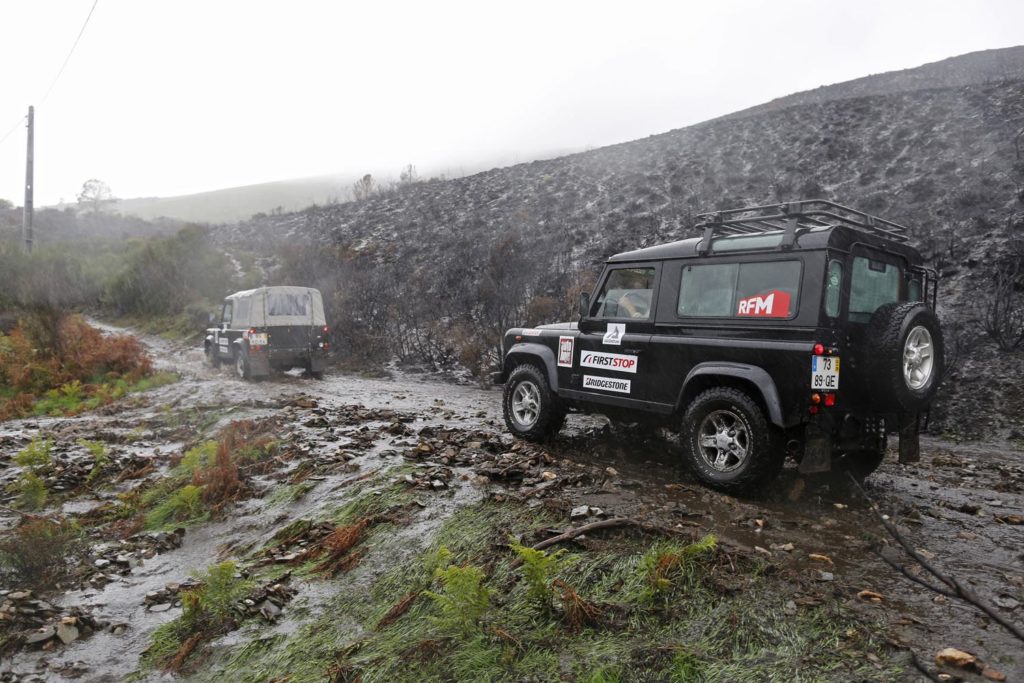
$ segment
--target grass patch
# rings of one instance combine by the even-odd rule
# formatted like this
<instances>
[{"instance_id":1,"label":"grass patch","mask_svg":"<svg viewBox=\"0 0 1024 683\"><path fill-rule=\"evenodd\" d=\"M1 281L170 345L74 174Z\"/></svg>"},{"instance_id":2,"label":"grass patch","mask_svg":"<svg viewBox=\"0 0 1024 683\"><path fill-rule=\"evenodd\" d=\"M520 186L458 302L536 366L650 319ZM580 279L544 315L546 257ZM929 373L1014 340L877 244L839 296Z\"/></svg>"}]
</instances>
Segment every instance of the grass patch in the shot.
<instances>
[{"instance_id":1,"label":"grass patch","mask_svg":"<svg viewBox=\"0 0 1024 683\"><path fill-rule=\"evenodd\" d=\"M250 593L253 585L251 581L239 579L236 575L236 565L232 562L224 562L210 567L207 571L192 575L199 581L198 587L182 593L183 611L181 616L158 627L154 632L150 646L143 654L141 662L145 668L161 668L168 671L179 671L192 654L205 642L236 627L233 605Z\"/></svg>"},{"instance_id":2,"label":"grass patch","mask_svg":"<svg viewBox=\"0 0 1024 683\"><path fill-rule=\"evenodd\" d=\"M46 439L41 439L37 437L32 440L29 445L14 456L13 461L18 465L22 467L22 471L17 479L8 486L8 492L17 493L16 505L20 508L26 510L38 510L45 505L48 495L42 476L50 472L53 468L52 455L52 442Z\"/></svg>"},{"instance_id":3,"label":"grass patch","mask_svg":"<svg viewBox=\"0 0 1024 683\"><path fill-rule=\"evenodd\" d=\"M210 678L256 682L286 676L294 683L324 679L373 681L574 681L805 681L897 678L897 671L878 669L863 656L868 652L882 653L883 643L872 627L833 605L810 608L790 617L781 609L795 588L780 585L775 577L759 575L758 562L740 557L727 558L710 537L690 543L619 535L571 561L558 551L534 557L532 570L515 562L520 554L503 550L509 534L530 539L532 530L561 522L545 511L488 502L459 509L445 523L424 551L395 562L395 548L385 535L363 544L388 557L366 591L367 570L347 582L348 574L339 578L337 597L296 633L236 649L202 673ZM718 580L736 571L733 583L746 585L741 593L724 590Z\"/></svg>"}]
</instances>

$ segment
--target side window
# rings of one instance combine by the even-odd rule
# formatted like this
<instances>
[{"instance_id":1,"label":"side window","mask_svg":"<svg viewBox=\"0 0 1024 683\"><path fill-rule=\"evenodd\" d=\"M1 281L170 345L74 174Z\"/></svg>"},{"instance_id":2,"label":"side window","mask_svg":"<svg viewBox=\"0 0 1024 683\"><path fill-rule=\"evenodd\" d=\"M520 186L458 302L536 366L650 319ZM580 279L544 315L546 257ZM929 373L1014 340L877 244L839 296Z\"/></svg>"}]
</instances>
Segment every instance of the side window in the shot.
<instances>
[{"instance_id":1,"label":"side window","mask_svg":"<svg viewBox=\"0 0 1024 683\"><path fill-rule=\"evenodd\" d=\"M222 312L222 323L226 323L229 328L232 322L232 317L233 307L232 302L229 301L224 303L224 306Z\"/></svg>"},{"instance_id":2,"label":"side window","mask_svg":"<svg viewBox=\"0 0 1024 683\"><path fill-rule=\"evenodd\" d=\"M682 273L679 300L677 311L680 316L727 317L732 315L739 265L733 264L700 265L684 266Z\"/></svg>"},{"instance_id":3,"label":"side window","mask_svg":"<svg viewBox=\"0 0 1024 683\"><path fill-rule=\"evenodd\" d=\"M592 309L594 317L605 318L650 319L655 269L651 268L623 268L612 271L608 277Z\"/></svg>"},{"instance_id":4,"label":"side window","mask_svg":"<svg viewBox=\"0 0 1024 683\"><path fill-rule=\"evenodd\" d=\"M875 311L885 304L899 301L901 273L899 267L893 264L858 256L853 259L850 294L849 317L852 322L867 322Z\"/></svg>"},{"instance_id":5,"label":"side window","mask_svg":"<svg viewBox=\"0 0 1024 683\"><path fill-rule=\"evenodd\" d=\"M843 272L843 264L839 259L829 261L826 277L825 302L825 311L827 316L833 318L838 317L840 312L840 308Z\"/></svg>"},{"instance_id":6,"label":"side window","mask_svg":"<svg viewBox=\"0 0 1024 683\"><path fill-rule=\"evenodd\" d=\"M248 326L249 322L249 312L251 304L251 300L248 298L242 298L237 300L233 316L235 321L238 326Z\"/></svg>"},{"instance_id":7,"label":"side window","mask_svg":"<svg viewBox=\"0 0 1024 683\"><path fill-rule=\"evenodd\" d=\"M801 261L787 261L717 264L685 266L682 272L677 312L680 317L723 317L790 318L796 313L801 271Z\"/></svg>"},{"instance_id":8,"label":"side window","mask_svg":"<svg viewBox=\"0 0 1024 683\"><path fill-rule=\"evenodd\" d=\"M919 276L916 276L910 280L908 284L908 301L923 301L923 290L922 281Z\"/></svg>"}]
</instances>

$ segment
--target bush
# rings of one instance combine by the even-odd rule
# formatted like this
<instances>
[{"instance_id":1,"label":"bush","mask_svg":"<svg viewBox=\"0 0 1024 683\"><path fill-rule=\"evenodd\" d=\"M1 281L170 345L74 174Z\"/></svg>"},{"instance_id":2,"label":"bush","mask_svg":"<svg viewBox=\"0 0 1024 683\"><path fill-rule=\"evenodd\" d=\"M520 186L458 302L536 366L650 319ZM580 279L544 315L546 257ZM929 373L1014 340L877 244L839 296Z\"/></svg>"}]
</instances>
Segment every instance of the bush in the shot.
<instances>
[{"instance_id":1,"label":"bush","mask_svg":"<svg viewBox=\"0 0 1024 683\"><path fill-rule=\"evenodd\" d=\"M439 568L435 570L435 580L442 582L442 592L425 591L426 595L439 607L441 614L435 618L436 625L444 632L468 633L477 627L479 620L489 607L492 591L482 584L486 577L482 569L473 565L463 566L450 565L443 569Z\"/></svg>"},{"instance_id":2,"label":"bush","mask_svg":"<svg viewBox=\"0 0 1024 683\"><path fill-rule=\"evenodd\" d=\"M146 666L164 668L169 671L178 671L191 653L206 640L225 632L235 626L233 606L251 590L253 582L237 578L236 564L229 561L209 567L207 571L192 574L199 582L196 587L182 594L183 611L180 617L159 627L154 631L151 646L143 653L142 661Z\"/></svg>"},{"instance_id":3,"label":"bush","mask_svg":"<svg viewBox=\"0 0 1024 683\"><path fill-rule=\"evenodd\" d=\"M513 541L509 544L522 562L522 572L527 581L529 599L543 606L549 606L551 597L554 593L552 583L559 571L575 562L577 558L573 556L563 557L567 552L563 549L551 553L541 550L536 550Z\"/></svg>"},{"instance_id":4,"label":"bush","mask_svg":"<svg viewBox=\"0 0 1024 683\"><path fill-rule=\"evenodd\" d=\"M55 521L45 518L27 518L9 534L0 540L0 571L10 580L3 582L8 585L12 583L34 587L53 588L55 582L67 574L73 557L80 551L81 531L73 522Z\"/></svg>"}]
</instances>

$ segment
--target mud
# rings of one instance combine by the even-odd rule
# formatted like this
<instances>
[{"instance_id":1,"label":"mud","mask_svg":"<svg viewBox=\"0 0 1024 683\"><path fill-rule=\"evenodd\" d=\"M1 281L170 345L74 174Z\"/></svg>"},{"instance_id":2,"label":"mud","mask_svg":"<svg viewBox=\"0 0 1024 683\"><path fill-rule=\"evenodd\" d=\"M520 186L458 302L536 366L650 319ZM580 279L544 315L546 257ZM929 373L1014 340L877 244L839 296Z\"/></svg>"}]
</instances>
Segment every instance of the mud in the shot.
<instances>
[{"instance_id":1,"label":"mud","mask_svg":"<svg viewBox=\"0 0 1024 683\"><path fill-rule=\"evenodd\" d=\"M669 434L612 428L603 418L573 415L557 440L543 448L515 443L503 430L498 389L444 383L429 375L395 372L387 379L330 374L321 382L286 373L261 382L246 382L204 365L201 350L146 337L158 369L179 372L181 381L125 399L111 409L70 418L31 419L0 424L0 478L10 482L18 472L9 459L39 434L55 440L55 460L72 463L81 456L80 438L105 443L119 472L152 463L151 478L167 471L172 456L235 420L273 418L292 455L248 479L253 496L234 505L223 518L189 527L177 545L149 552L127 541L123 551L134 558L121 573L102 568L106 580L90 580L97 571L82 572L78 582L45 595L58 610L83 610L103 626L87 637L44 649L24 644L0 663L0 679L117 681L134 672L155 628L182 613L175 603L149 601L218 560L252 557L284 526L299 519L315 520L385 482L402 483L416 496L406 522L390 532L388 547L409 555L420 551L451 511L489 495L564 510L566 526L608 516L626 516L665 526L713 531L728 546L762 557L800 591L779 597L780 612L831 599L882 619L896 659L908 648L928 663L943 646L970 651L1017 681L1024 673L1021 644L974 608L923 590L892 570L873 551L879 545L894 545L859 491L837 477L802 478L789 467L766 498L739 500L697 485L682 468L678 445ZM1016 623L1024 622L1024 466L1019 444L961 444L926 437L921 464L899 465L892 456L865 484L866 492L933 564L954 575ZM291 578L289 593L258 637L293 632L305 615L322 608L334 594L330 583L308 576ZM50 512L80 518L136 484L126 479L74 495L55 496ZM249 624L220 638L212 647L224 650L255 636L257 627ZM90 562L111 557L112 539L91 538ZM355 576L368 585L374 578L373 557ZM18 517L0 510L0 527L12 527ZM297 482L303 490L292 498L277 494ZM270 565L301 548L279 548Z\"/></svg>"}]
</instances>

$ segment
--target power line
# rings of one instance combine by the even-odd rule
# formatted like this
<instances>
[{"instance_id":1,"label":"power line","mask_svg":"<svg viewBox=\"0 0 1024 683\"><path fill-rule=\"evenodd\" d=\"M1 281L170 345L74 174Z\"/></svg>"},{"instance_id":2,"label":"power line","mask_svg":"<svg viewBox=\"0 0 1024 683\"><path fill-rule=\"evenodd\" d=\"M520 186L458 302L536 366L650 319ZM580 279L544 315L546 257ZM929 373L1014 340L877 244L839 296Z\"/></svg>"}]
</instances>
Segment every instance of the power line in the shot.
<instances>
[{"instance_id":1,"label":"power line","mask_svg":"<svg viewBox=\"0 0 1024 683\"><path fill-rule=\"evenodd\" d=\"M7 140L22 124L25 120L27 116L22 116L14 125L11 129L0 138L0 144Z\"/></svg>"},{"instance_id":2,"label":"power line","mask_svg":"<svg viewBox=\"0 0 1024 683\"><path fill-rule=\"evenodd\" d=\"M74 52L81 38L98 3L98 0L94 0L93 4L70 50L58 72L49 86L40 103L45 103L54 87L62 75Z\"/></svg>"}]
</instances>

